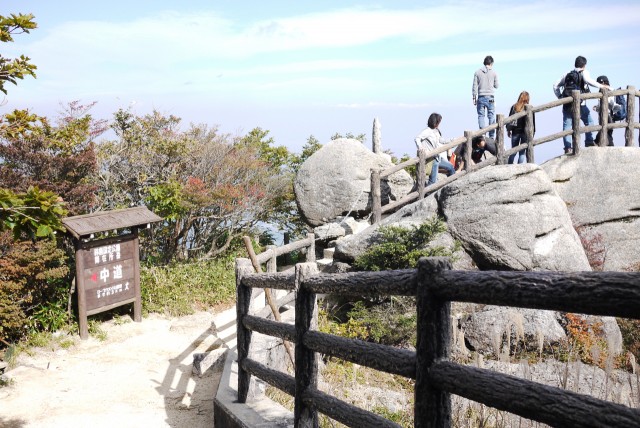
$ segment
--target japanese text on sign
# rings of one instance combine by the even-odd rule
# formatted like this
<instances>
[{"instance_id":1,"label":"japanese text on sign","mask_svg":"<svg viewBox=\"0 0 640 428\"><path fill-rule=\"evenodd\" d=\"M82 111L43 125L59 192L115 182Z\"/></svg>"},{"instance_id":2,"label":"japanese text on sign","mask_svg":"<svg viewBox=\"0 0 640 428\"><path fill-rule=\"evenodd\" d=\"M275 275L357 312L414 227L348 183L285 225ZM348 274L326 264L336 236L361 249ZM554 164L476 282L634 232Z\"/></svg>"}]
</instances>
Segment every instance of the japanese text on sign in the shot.
<instances>
[{"instance_id":1,"label":"japanese text on sign","mask_svg":"<svg viewBox=\"0 0 640 428\"><path fill-rule=\"evenodd\" d=\"M95 265L101 262L106 262L111 261L120 260L121 254L120 243L116 243L116 244L99 247L93 249L93 253Z\"/></svg>"},{"instance_id":2,"label":"japanese text on sign","mask_svg":"<svg viewBox=\"0 0 640 428\"><path fill-rule=\"evenodd\" d=\"M124 284L119 284L111 286L96 290L96 295L98 299L104 297L109 296L129 290L129 281Z\"/></svg>"}]
</instances>

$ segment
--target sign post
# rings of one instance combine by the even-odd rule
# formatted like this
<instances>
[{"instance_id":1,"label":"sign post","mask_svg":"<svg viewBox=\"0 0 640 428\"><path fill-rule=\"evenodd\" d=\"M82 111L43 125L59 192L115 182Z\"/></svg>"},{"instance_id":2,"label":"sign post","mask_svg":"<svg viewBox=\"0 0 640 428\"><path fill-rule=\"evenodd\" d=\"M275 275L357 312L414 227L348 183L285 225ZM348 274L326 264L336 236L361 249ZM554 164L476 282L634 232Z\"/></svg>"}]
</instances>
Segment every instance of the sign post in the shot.
<instances>
[{"instance_id":1,"label":"sign post","mask_svg":"<svg viewBox=\"0 0 640 428\"><path fill-rule=\"evenodd\" d=\"M68 232L75 236L76 264L76 282L77 286L80 338L88 339L88 316L109 310L133 302L134 321L140 322L142 309L141 296L138 226L163 220L145 207L136 207L127 209L96 213L80 216L66 218L62 220ZM94 233L115 232L120 229L126 229L131 232L93 241Z\"/></svg>"},{"instance_id":2,"label":"sign post","mask_svg":"<svg viewBox=\"0 0 640 428\"><path fill-rule=\"evenodd\" d=\"M126 235L87 242L80 242L76 252L76 276L77 280L80 335L82 339L88 338L88 325L87 316L103 312L130 303L134 303L134 321L141 322L141 298L139 272L139 240L136 232Z\"/></svg>"}]
</instances>

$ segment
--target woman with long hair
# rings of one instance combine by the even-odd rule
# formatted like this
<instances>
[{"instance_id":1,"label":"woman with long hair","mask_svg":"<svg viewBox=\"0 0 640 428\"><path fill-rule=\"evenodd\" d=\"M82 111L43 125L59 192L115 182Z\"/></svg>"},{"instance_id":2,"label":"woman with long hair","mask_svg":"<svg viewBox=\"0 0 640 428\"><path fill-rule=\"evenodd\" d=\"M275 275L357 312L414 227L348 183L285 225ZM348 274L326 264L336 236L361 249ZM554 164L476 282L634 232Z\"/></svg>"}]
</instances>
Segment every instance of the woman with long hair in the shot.
<instances>
[{"instance_id":1,"label":"woman with long hair","mask_svg":"<svg viewBox=\"0 0 640 428\"><path fill-rule=\"evenodd\" d=\"M518 120L507 125L507 134L511 139L512 148L516 147L522 144L528 143L528 139L525 131L526 117L525 116L518 119ZM511 108L509 116L523 111L526 105L530 103L530 94L526 91L522 91L519 96L517 101ZM508 163L515 163L515 157L518 153L518 163L526 163L526 148L509 156ZM535 134L535 116L533 116L533 128Z\"/></svg>"},{"instance_id":2,"label":"woman with long hair","mask_svg":"<svg viewBox=\"0 0 640 428\"><path fill-rule=\"evenodd\" d=\"M437 149L447 143L442 141L441 132L440 134L439 126L442 120L442 116L438 113L433 112L429 117L426 128L415 138L415 142L418 149L428 151L432 151ZM439 170L441 170L448 176L455 174L455 168L446 158L441 152L433 158L433 163L432 168L427 185L431 185L436 183Z\"/></svg>"}]
</instances>

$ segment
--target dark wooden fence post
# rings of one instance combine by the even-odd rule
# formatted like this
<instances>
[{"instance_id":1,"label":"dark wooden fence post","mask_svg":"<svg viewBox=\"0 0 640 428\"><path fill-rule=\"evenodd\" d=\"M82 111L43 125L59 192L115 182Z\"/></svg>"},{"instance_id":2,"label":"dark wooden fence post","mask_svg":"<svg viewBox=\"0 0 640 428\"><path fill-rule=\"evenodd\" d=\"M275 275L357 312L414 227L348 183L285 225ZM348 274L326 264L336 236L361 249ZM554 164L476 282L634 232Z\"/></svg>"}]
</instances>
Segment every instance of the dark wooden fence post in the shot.
<instances>
[{"instance_id":1,"label":"dark wooden fence post","mask_svg":"<svg viewBox=\"0 0 640 428\"><path fill-rule=\"evenodd\" d=\"M416 299L417 311L416 381L415 386L414 427L422 427L435 428L450 427L451 421L451 405L450 394L433 387L429 378L429 370L435 362L448 359L450 354L451 327L450 308L450 302L443 302L436 298L432 290L447 286L442 282L441 273L445 270L451 269L450 259L439 257L424 258L419 261Z\"/></svg>"},{"instance_id":2,"label":"dark wooden fence post","mask_svg":"<svg viewBox=\"0 0 640 428\"><path fill-rule=\"evenodd\" d=\"M634 129L633 124L635 121L635 108L636 98L635 94L636 90L634 86L627 86L628 93L627 96L627 126L625 130L625 146L631 147L634 143L633 144ZM640 144L640 134L639 136L639 146ZM640 118L637 119L640 121Z\"/></svg>"},{"instance_id":3,"label":"dark wooden fence post","mask_svg":"<svg viewBox=\"0 0 640 428\"><path fill-rule=\"evenodd\" d=\"M306 291L302 284L306 278L317 273L317 265L313 263L301 263L296 265L295 272L295 287L297 291L295 310L296 342L295 351L295 394L294 423L297 428L318 427L318 416L315 408L304 403L303 394L308 388L317 389L317 379L318 363L316 353L306 347L303 343L304 336L308 331L317 329L317 303L316 294Z\"/></svg>"},{"instance_id":4,"label":"dark wooden fence post","mask_svg":"<svg viewBox=\"0 0 640 428\"><path fill-rule=\"evenodd\" d=\"M572 117L572 129L573 131L572 136L573 154L578 156L580 149L580 145L581 141L579 129L580 127L580 102L581 102L579 89L572 91L572 96L573 100L571 105Z\"/></svg>"},{"instance_id":5,"label":"dark wooden fence post","mask_svg":"<svg viewBox=\"0 0 640 428\"><path fill-rule=\"evenodd\" d=\"M533 144L535 131L535 127L533 107L528 103L525 107L526 114L525 127L525 132L527 140L527 150L526 155L528 163L535 163L534 150L534 146Z\"/></svg>"},{"instance_id":6,"label":"dark wooden fence post","mask_svg":"<svg viewBox=\"0 0 640 428\"><path fill-rule=\"evenodd\" d=\"M380 170L371 170L371 186L372 208L372 223L375 224L381 221L381 193Z\"/></svg>"},{"instance_id":7,"label":"dark wooden fence post","mask_svg":"<svg viewBox=\"0 0 640 428\"><path fill-rule=\"evenodd\" d=\"M249 259L239 258L236 261L235 274L236 272L236 293L237 297L236 304L236 309L237 313L236 320L236 325L238 362L238 402L245 403L247 399L251 374L242 368L242 361L247 359L251 340L251 331L243 326L243 317L249 313L252 293L252 289L242 285L242 277L249 273L253 273L254 269Z\"/></svg>"},{"instance_id":8,"label":"dark wooden fence post","mask_svg":"<svg viewBox=\"0 0 640 428\"><path fill-rule=\"evenodd\" d=\"M463 144L466 144L466 148L464 152L464 158L463 156L464 166L464 170L467 171L471 168L471 164L472 142L472 131L464 131L464 135L467 141Z\"/></svg>"},{"instance_id":9,"label":"dark wooden fence post","mask_svg":"<svg viewBox=\"0 0 640 428\"><path fill-rule=\"evenodd\" d=\"M495 140L496 148L496 156L497 160L496 165L502 165L506 163L506 160L504 154L504 141L505 143L504 136L504 114L496 114L496 121L498 125L496 132L496 142Z\"/></svg>"},{"instance_id":10,"label":"dark wooden fence post","mask_svg":"<svg viewBox=\"0 0 640 428\"><path fill-rule=\"evenodd\" d=\"M420 199L424 198L426 191L426 151L422 149L418 149L417 153L418 161L416 173L417 187L419 198Z\"/></svg>"},{"instance_id":11,"label":"dark wooden fence post","mask_svg":"<svg viewBox=\"0 0 640 428\"><path fill-rule=\"evenodd\" d=\"M600 89L602 96L599 102L599 110L598 115L599 123L602 127L599 133L600 137L599 141L596 141L596 144L601 147L607 146L609 141L608 142L607 127L609 114L609 110L608 99L610 91L604 88Z\"/></svg>"}]
</instances>

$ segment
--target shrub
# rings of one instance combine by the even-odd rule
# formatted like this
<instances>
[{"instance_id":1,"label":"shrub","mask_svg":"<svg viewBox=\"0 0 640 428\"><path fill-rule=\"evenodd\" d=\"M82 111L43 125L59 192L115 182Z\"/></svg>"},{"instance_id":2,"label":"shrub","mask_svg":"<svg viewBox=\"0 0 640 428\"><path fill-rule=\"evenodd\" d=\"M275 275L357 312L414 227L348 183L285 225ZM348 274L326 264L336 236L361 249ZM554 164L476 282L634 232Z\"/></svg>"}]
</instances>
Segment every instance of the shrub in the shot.
<instances>
[{"instance_id":1,"label":"shrub","mask_svg":"<svg viewBox=\"0 0 640 428\"><path fill-rule=\"evenodd\" d=\"M457 250L460 245L457 241L453 249L447 249L441 246L427 247L429 243L439 234L446 230L446 224L436 216L418 226L407 228L396 226L380 227L380 233L379 244L373 246L355 260L353 265L356 269L374 271L397 269L415 268L420 257L451 256Z\"/></svg>"},{"instance_id":2,"label":"shrub","mask_svg":"<svg viewBox=\"0 0 640 428\"><path fill-rule=\"evenodd\" d=\"M0 279L2 283L0 290L0 336L8 341L19 340L30 331L42 330L53 331L63 326L69 320L66 305L70 280L70 272L65 254L53 241L45 240L33 242L29 241L21 241L13 242L8 234L2 234L0 238Z\"/></svg>"}]
</instances>

